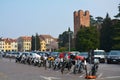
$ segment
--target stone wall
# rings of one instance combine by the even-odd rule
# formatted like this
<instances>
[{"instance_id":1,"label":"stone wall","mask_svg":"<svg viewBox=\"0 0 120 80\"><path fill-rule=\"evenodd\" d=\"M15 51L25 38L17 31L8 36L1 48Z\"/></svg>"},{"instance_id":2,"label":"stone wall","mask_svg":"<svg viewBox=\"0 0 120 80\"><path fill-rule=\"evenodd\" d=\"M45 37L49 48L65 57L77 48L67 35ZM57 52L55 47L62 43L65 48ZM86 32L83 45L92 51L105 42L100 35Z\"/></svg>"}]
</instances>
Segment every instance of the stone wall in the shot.
<instances>
[{"instance_id":1,"label":"stone wall","mask_svg":"<svg viewBox=\"0 0 120 80\"><path fill-rule=\"evenodd\" d=\"M84 11L82 10L78 10L80 11L75 11L74 14L74 33L75 37L78 31L79 31L80 27L89 27L90 25L90 15L89 11L82 12Z\"/></svg>"}]
</instances>

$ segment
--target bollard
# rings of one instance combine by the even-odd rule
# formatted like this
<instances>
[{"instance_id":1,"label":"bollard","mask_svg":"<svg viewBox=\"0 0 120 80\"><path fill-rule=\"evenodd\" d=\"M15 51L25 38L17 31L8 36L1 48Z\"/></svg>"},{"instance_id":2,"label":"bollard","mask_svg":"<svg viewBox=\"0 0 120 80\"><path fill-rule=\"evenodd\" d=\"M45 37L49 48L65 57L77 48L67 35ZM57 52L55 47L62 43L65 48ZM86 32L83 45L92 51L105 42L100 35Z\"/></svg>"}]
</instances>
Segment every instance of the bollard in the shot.
<instances>
[{"instance_id":1,"label":"bollard","mask_svg":"<svg viewBox=\"0 0 120 80\"><path fill-rule=\"evenodd\" d=\"M93 70L92 68L92 74L89 74L88 76L87 69L87 65L86 61L84 61L86 73L85 79L96 79L96 76L94 71Z\"/></svg>"},{"instance_id":2,"label":"bollard","mask_svg":"<svg viewBox=\"0 0 120 80\"><path fill-rule=\"evenodd\" d=\"M85 68L86 76L88 76L87 69L87 64L85 59L84 64L85 64Z\"/></svg>"}]
</instances>

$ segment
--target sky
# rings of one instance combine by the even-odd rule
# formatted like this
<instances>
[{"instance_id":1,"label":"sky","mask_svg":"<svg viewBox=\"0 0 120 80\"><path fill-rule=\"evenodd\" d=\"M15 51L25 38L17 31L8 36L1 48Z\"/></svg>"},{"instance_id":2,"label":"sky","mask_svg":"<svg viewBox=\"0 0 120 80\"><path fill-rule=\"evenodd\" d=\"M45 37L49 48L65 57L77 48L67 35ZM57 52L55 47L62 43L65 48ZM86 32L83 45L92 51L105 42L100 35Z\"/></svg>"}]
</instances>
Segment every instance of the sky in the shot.
<instances>
[{"instance_id":1,"label":"sky","mask_svg":"<svg viewBox=\"0 0 120 80\"><path fill-rule=\"evenodd\" d=\"M48 34L56 38L58 38L59 34L61 34L65 31L67 31L69 27L73 32L74 28L74 25L73 20L74 20L73 16L73 12L75 11L82 10L84 11L89 10L91 15L94 17L100 16L104 18L108 12L109 14L112 19L115 17L112 17L118 13L118 4L120 4L120 0L0 0L0 37L7 38L17 38L21 36L31 36L36 34L37 32L40 36L40 34Z\"/></svg>"}]
</instances>

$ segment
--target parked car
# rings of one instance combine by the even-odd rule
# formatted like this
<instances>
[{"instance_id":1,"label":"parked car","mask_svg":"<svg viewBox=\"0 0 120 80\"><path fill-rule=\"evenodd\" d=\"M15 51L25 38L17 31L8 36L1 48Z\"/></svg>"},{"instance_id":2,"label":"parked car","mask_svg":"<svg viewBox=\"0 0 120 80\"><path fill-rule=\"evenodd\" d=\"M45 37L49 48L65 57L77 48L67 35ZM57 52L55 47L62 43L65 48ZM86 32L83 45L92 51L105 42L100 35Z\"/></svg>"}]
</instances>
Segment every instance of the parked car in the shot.
<instances>
[{"instance_id":1,"label":"parked car","mask_svg":"<svg viewBox=\"0 0 120 80\"><path fill-rule=\"evenodd\" d=\"M104 50L94 50L94 58L100 59L99 60L99 62L101 62L105 63L106 58L106 54Z\"/></svg>"},{"instance_id":2,"label":"parked car","mask_svg":"<svg viewBox=\"0 0 120 80\"><path fill-rule=\"evenodd\" d=\"M16 58L19 54L20 56L20 52L11 52L12 56L12 58Z\"/></svg>"},{"instance_id":3,"label":"parked car","mask_svg":"<svg viewBox=\"0 0 120 80\"><path fill-rule=\"evenodd\" d=\"M0 52L0 58L4 57L5 55L5 53L1 51Z\"/></svg>"},{"instance_id":4,"label":"parked car","mask_svg":"<svg viewBox=\"0 0 120 80\"><path fill-rule=\"evenodd\" d=\"M5 58L6 57L7 58L11 58L12 57L12 53L10 52L6 52Z\"/></svg>"},{"instance_id":5,"label":"parked car","mask_svg":"<svg viewBox=\"0 0 120 80\"><path fill-rule=\"evenodd\" d=\"M120 61L120 51L118 50L111 50L108 55L107 58L107 62L108 64L113 63L119 63Z\"/></svg>"}]
</instances>

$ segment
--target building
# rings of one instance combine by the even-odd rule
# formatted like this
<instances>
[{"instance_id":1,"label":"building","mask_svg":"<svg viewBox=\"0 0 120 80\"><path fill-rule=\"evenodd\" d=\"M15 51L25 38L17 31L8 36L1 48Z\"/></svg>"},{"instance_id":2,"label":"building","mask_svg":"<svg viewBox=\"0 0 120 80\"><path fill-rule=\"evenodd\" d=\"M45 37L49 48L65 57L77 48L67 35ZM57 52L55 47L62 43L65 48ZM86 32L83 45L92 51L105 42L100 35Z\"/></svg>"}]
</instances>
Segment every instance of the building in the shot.
<instances>
[{"instance_id":1,"label":"building","mask_svg":"<svg viewBox=\"0 0 120 80\"><path fill-rule=\"evenodd\" d=\"M0 51L4 51L4 41L1 37L0 40Z\"/></svg>"},{"instance_id":2,"label":"building","mask_svg":"<svg viewBox=\"0 0 120 80\"><path fill-rule=\"evenodd\" d=\"M45 51L53 51L57 49L58 49L58 44L57 39L56 39L49 35L40 35L39 37L41 41L41 38L43 42L44 40L44 43L43 48L41 44L41 49L44 48L47 50Z\"/></svg>"},{"instance_id":3,"label":"building","mask_svg":"<svg viewBox=\"0 0 120 80\"><path fill-rule=\"evenodd\" d=\"M17 39L18 45L18 50L21 51L31 51L31 37L27 36L22 36Z\"/></svg>"},{"instance_id":4,"label":"building","mask_svg":"<svg viewBox=\"0 0 120 80\"><path fill-rule=\"evenodd\" d=\"M89 11L82 12L84 11L82 10L78 10L80 11L75 11L74 14L74 35L75 37L78 31L79 31L81 27L89 27L90 25L90 15Z\"/></svg>"},{"instance_id":5,"label":"building","mask_svg":"<svg viewBox=\"0 0 120 80\"><path fill-rule=\"evenodd\" d=\"M18 46L17 39L12 39L11 42L11 51L18 51Z\"/></svg>"},{"instance_id":6,"label":"building","mask_svg":"<svg viewBox=\"0 0 120 80\"><path fill-rule=\"evenodd\" d=\"M18 51L18 47L17 40L15 39L7 38L3 38L5 39L1 39L0 42L0 51L8 52L13 51Z\"/></svg>"},{"instance_id":7,"label":"building","mask_svg":"<svg viewBox=\"0 0 120 80\"><path fill-rule=\"evenodd\" d=\"M40 38L40 45L41 47L40 51L46 51L46 49L47 49L45 40L41 37Z\"/></svg>"}]
</instances>

